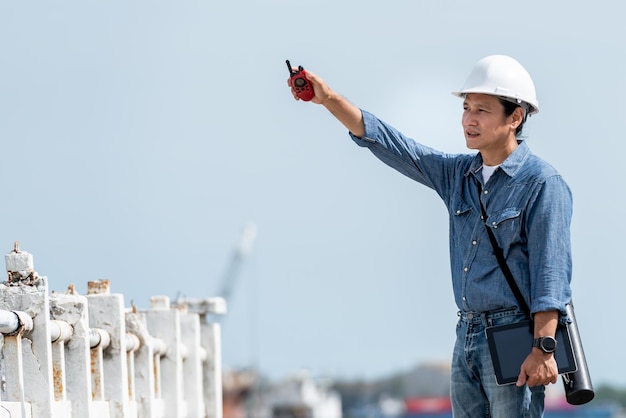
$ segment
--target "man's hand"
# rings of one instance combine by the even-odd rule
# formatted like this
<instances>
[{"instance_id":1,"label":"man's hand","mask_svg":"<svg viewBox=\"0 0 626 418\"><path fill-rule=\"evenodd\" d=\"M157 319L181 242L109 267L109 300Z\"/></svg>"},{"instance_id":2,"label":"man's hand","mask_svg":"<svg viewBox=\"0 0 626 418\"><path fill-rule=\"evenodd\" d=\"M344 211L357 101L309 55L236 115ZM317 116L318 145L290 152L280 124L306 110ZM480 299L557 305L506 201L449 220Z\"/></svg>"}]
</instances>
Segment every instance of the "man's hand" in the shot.
<instances>
[{"instance_id":1,"label":"man's hand","mask_svg":"<svg viewBox=\"0 0 626 418\"><path fill-rule=\"evenodd\" d=\"M557 364L554 358L554 353L545 353L539 348L533 347L531 352L522 364L516 385L522 387L525 383L529 386L547 385L556 382L558 378L558 369ZM534 337L538 338L542 336L555 336L558 320L558 311L547 311L543 312L536 312L533 317L534 327Z\"/></svg>"},{"instance_id":2,"label":"man's hand","mask_svg":"<svg viewBox=\"0 0 626 418\"><path fill-rule=\"evenodd\" d=\"M558 371L557 364L552 353L545 353L537 348L533 348L531 352L522 364L516 385L521 386L527 383L529 387L541 385L553 384L557 382L558 376Z\"/></svg>"},{"instance_id":3,"label":"man's hand","mask_svg":"<svg viewBox=\"0 0 626 418\"><path fill-rule=\"evenodd\" d=\"M333 94L332 90L328 86L321 78L310 71L306 70L306 77L311 84L314 92L314 96L311 102L318 104L323 104L325 100L328 100ZM296 90L292 84L292 80L290 77L288 80L288 84L291 88L292 94L296 100L301 100L297 95Z\"/></svg>"}]
</instances>

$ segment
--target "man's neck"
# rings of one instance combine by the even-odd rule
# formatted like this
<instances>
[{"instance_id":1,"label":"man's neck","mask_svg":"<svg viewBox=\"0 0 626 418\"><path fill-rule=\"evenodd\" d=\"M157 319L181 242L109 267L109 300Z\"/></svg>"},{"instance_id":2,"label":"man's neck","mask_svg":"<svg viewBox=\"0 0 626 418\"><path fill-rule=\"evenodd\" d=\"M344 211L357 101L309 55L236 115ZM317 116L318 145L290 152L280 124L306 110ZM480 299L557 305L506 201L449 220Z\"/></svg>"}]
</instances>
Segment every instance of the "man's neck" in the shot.
<instances>
[{"instance_id":1,"label":"man's neck","mask_svg":"<svg viewBox=\"0 0 626 418\"><path fill-rule=\"evenodd\" d=\"M514 140L506 142L502 147L496 148L484 149L480 151L484 164L490 166L497 166L501 164L509 155L513 153L518 146L518 142L515 138Z\"/></svg>"}]
</instances>

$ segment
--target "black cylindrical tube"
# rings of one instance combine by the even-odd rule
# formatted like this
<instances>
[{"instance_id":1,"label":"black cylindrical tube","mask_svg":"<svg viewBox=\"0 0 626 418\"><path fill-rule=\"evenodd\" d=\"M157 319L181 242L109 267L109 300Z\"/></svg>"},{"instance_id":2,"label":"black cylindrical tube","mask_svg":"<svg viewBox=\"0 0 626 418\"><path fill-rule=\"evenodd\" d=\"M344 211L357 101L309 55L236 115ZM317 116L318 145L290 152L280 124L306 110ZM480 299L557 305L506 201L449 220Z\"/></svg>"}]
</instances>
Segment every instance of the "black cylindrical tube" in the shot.
<instances>
[{"instance_id":1,"label":"black cylindrical tube","mask_svg":"<svg viewBox=\"0 0 626 418\"><path fill-rule=\"evenodd\" d=\"M568 325L572 346L573 352L578 369L574 372L563 374L562 376L567 402L573 405L579 405L587 403L593 399L595 394L588 369L582 344L572 304L568 304L566 309L569 318L572 322Z\"/></svg>"}]
</instances>

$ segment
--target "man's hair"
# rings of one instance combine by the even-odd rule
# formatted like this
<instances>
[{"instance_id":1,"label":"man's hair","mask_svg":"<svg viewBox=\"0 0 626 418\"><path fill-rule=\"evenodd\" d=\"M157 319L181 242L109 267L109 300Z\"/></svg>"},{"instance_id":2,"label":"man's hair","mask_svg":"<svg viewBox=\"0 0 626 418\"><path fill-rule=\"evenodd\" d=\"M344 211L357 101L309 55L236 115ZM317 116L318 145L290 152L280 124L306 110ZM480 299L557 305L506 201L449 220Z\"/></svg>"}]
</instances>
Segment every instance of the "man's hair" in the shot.
<instances>
[{"instance_id":1,"label":"man's hair","mask_svg":"<svg viewBox=\"0 0 626 418\"><path fill-rule=\"evenodd\" d=\"M503 104L505 117L512 115L516 108L520 107L524 113L523 119L520 124L516 129L515 135L519 138L522 134L523 127L526 121L528 112L524 108L518 104L514 103L511 101L501 98L499 98L500 103Z\"/></svg>"}]
</instances>

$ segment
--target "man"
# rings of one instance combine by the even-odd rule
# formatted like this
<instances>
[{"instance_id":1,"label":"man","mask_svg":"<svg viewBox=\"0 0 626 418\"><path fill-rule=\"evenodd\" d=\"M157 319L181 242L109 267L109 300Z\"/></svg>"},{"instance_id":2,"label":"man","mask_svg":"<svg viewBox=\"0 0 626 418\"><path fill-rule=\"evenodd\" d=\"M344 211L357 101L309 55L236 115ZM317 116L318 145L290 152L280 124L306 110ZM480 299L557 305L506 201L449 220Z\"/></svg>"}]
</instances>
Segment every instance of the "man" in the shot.
<instances>
[{"instance_id":1,"label":"man","mask_svg":"<svg viewBox=\"0 0 626 418\"><path fill-rule=\"evenodd\" d=\"M554 355L541 344L532 348L522 365L516 385L497 385L485 335L485 327L517 322L526 319L498 264L486 227L491 228L533 317L535 341L549 341L554 338L558 322L565 320L567 303L571 300L571 266L570 227L572 200L569 188L555 169L531 153L527 143L519 138L527 117L539 111L533 81L527 72L514 58L495 54L478 61L460 92L453 93L463 99L462 125L467 147L479 153L469 155L452 155L437 151L416 142L366 111L360 109L335 92L317 74L306 72L314 92L311 102L323 105L346 127L357 144L368 149L382 161L405 175L437 192L448 208L450 221L450 257L454 295L460 313L452 364L451 395L454 417L539 417L543 414L545 385L557 382L558 371ZM481 219L481 202L486 211L486 220ZM289 84L296 99L298 94L290 79Z\"/></svg>"}]
</instances>

